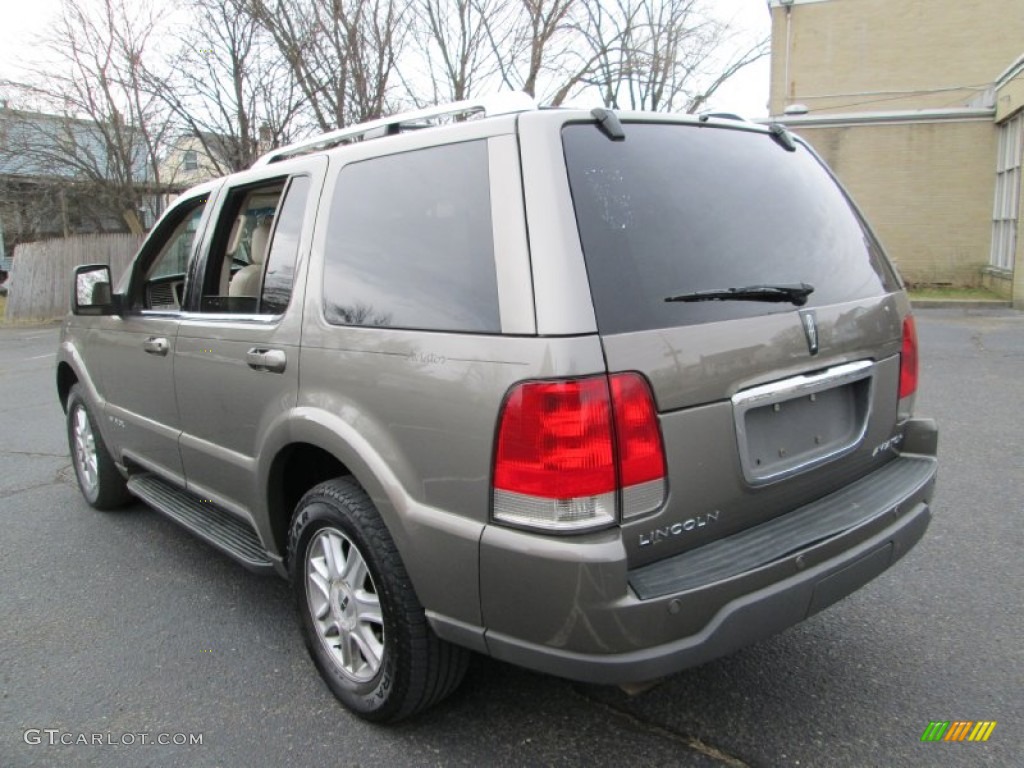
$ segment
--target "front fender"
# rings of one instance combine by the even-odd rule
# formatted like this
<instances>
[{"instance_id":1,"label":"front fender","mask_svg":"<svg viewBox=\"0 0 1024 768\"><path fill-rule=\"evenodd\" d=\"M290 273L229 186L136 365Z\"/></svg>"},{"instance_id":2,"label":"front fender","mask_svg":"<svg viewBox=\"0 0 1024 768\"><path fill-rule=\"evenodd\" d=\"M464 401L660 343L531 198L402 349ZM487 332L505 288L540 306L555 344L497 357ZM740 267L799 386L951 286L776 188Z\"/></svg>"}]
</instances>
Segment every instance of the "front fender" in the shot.
<instances>
[{"instance_id":1,"label":"front fender","mask_svg":"<svg viewBox=\"0 0 1024 768\"><path fill-rule=\"evenodd\" d=\"M92 410L105 443L109 447L114 445L113 438L116 438L106 417L107 401L103 396L98 385L86 366L82 353L75 341L62 331L62 338L58 347L55 371L55 381L62 407L66 412L66 402L63 396L61 383L62 369L70 370L70 374L84 391L85 400Z\"/></svg>"}]
</instances>

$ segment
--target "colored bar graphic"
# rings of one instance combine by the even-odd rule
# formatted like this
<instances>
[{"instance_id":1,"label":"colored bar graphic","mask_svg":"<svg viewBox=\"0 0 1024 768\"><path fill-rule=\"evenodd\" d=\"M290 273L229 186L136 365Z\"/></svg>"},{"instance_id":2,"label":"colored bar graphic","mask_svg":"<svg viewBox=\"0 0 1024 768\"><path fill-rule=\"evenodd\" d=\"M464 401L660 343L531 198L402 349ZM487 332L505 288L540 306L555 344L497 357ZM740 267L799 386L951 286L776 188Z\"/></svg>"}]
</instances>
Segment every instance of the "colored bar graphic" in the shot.
<instances>
[{"instance_id":1,"label":"colored bar graphic","mask_svg":"<svg viewBox=\"0 0 1024 768\"><path fill-rule=\"evenodd\" d=\"M939 741L956 742L968 741L981 742L988 741L997 723L996 721L930 721L920 738L921 742L935 742Z\"/></svg>"},{"instance_id":2,"label":"colored bar graphic","mask_svg":"<svg viewBox=\"0 0 1024 768\"><path fill-rule=\"evenodd\" d=\"M944 741L961 741L966 737L968 730L973 724L971 721L954 721L946 735Z\"/></svg>"},{"instance_id":3,"label":"colored bar graphic","mask_svg":"<svg viewBox=\"0 0 1024 768\"><path fill-rule=\"evenodd\" d=\"M982 721L977 723L968 740L971 741L987 741L993 732L996 725L996 721Z\"/></svg>"}]
</instances>

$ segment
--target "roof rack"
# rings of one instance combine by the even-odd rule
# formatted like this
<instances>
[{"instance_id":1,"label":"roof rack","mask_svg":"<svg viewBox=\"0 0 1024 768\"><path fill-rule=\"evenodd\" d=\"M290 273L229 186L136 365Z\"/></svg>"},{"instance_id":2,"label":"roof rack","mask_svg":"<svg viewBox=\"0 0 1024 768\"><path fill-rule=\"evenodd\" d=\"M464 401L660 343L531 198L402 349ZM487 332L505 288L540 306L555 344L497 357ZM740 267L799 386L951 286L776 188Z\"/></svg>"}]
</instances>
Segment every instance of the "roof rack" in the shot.
<instances>
[{"instance_id":1,"label":"roof rack","mask_svg":"<svg viewBox=\"0 0 1024 768\"><path fill-rule=\"evenodd\" d=\"M707 122L710 118L745 122L749 122L746 118L738 114L730 112L709 112L700 113L699 118L700 122Z\"/></svg>"},{"instance_id":2,"label":"roof rack","mask_svg":"<svg viewBox=\"0 0 1024 768\"><path fill-rule=\"evenodd\" d=\"M506 92L477 99L455 102L389 116L321 134L286 146L277 148L261 156L254 162L252 167L264 166L278 161L345 143L373 139L400 133L404 130L429 127L426 123L439 118L481 113L487 116L516 113L536 109L537 105L532 97L522 92Z\"/></svg>"}]
</instances>

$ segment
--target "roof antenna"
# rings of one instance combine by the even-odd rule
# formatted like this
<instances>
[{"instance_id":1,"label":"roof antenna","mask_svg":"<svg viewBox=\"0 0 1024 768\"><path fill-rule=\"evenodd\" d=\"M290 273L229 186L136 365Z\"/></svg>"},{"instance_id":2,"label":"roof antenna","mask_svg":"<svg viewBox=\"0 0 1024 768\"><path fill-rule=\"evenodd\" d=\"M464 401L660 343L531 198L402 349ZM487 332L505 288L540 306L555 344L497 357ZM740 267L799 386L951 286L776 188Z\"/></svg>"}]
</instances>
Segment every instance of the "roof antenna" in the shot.
<instances>
[{"instance_id":1,"label":"roof antenna","mask_svg":"<svg viewBox=\"0 0 1024 768\"><path fill-rule=\"evenodd\" d=\"M605 108L599 107L591 110L591 114L598 123L598 127L607 137L613 141L623 141L627 138L622 125L615 112Z\"/></svg>"}]
</instances>

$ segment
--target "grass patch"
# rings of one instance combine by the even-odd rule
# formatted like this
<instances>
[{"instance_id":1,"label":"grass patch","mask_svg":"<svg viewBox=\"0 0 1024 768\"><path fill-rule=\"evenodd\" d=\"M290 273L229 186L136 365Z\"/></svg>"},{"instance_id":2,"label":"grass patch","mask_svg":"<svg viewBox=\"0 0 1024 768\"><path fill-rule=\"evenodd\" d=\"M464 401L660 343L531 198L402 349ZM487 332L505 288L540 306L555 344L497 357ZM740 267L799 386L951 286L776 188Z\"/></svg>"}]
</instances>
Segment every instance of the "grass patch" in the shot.
<instances>
[{"instance_id":1,"label":"grass patch","mask_svg":"<svg viewBox=\"0 0 1024 768\"><path fill-rule=\"evenodd\" d=\"M944 287L940 286L921 286L919 287L909 287L908 292L911 299L967 300L976 301L981 300L1004 301L1004 298L983 287L969 288Z\"/></svg>"},{"instance_id":2,"label":"grass patch","mask_svg":"<svg viewBox=\"0 0 1024 768\"><path fill-rule=\"evenodd\" d=\"M0 296L0 325L5 324L5 317L7 298L6 296Z\"/></svg>"}]
</instances>

